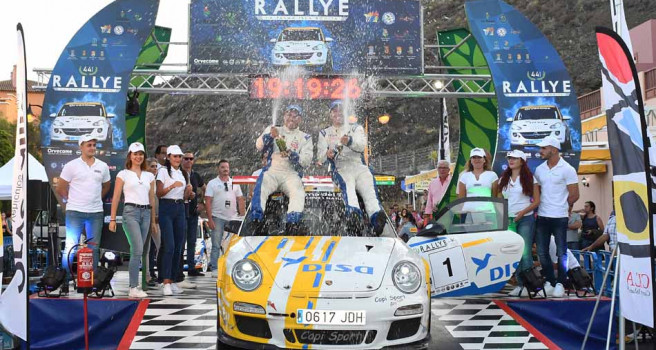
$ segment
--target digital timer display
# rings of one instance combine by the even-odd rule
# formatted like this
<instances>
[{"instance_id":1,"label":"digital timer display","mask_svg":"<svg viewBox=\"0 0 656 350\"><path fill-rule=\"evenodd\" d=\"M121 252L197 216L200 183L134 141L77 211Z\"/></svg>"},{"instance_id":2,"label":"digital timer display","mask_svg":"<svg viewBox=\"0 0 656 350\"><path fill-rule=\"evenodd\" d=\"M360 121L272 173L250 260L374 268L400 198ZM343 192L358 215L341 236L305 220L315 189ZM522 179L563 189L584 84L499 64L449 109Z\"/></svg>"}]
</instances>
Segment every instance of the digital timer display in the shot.
<instances>
[{"instance_id":1,"label":"digital timer display","mask_svg":"<svg viewBox=\"0 0 656 350\"><path fill-rule=\"evenodd\" d=\"M291 99L358 99L361 95L362 91L358 78L328 77L299 78L292 80L286 80L276 77L258 77L251 80L250 87L250 97L256 99L274 99L278 98Z\"/></svg>"}]
</instances>

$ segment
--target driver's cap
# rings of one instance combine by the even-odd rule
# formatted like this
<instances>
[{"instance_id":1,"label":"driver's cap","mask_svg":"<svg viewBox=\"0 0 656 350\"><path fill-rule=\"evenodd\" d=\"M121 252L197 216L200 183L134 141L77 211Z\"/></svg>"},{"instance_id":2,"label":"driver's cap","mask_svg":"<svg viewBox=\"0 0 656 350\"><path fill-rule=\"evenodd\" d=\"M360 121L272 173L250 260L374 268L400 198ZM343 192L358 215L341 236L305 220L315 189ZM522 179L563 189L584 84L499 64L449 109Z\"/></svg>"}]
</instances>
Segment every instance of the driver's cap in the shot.
<instances>
[{"instance_id":1,"label":"driver's cap","mask_svg":"<svg viewBox=\"0 0 656 350\"><path fill-rule=\"evenodd\" d=\"M298 112L299 116L302 116L303 114L303 112L301 107L297 105L290 105L286 107L285 111L296 110Z\"/></svg>"}]
</instances>

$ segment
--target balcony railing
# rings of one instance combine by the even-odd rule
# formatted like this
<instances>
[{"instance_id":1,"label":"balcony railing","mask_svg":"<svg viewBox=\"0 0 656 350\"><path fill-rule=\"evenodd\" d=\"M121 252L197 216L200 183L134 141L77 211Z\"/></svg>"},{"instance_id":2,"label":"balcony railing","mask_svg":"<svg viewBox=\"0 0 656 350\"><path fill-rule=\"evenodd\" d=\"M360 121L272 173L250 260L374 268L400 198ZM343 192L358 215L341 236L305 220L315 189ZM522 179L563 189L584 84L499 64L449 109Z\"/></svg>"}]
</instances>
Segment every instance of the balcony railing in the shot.
<instances>
[{"instance_id":1,"label":"balcony railing","mask_svg":"<svg viewBox=\"0 0 656 350\"><path fill-rule=\"evenodd\" d=\"M645 100L648 99L656 97L656 68L654 68L644 73L645 90Z\"/></svg>"},{"instance_id":2,"label":"balcony railing","mask_svg":"<svg viewBox=\"0 0 656 350\"><path fill-rule=\"evenodd\" d=\"M601 114L601 94L599 89L578 98L579 107L581 120L582 120Z\"/></svg>"}]
</instances>

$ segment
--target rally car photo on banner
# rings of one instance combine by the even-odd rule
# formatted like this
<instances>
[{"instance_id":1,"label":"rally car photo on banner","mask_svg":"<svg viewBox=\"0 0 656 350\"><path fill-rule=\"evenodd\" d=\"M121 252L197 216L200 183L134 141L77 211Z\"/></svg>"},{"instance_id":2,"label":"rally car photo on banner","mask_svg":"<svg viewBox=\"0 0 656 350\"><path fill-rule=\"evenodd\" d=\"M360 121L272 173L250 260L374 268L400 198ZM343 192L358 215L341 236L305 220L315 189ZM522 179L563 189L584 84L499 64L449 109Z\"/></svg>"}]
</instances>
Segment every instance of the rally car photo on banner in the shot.
<instances>
[{"instance_id":1,"label":"rally car photo on banner","mask_svg":"<svg viewBox=\"0 0 656 350\"><path fill-rule=\"evenodd\" d=\"M508 230L507 201L503 199L484 197L472 197L459 199L450 203L439 212L435 221L408 241L408 245L431 265L431 296L436 297L474 295L497 292L503 288L517 268L524 246L524 242L520 235Z\"/></svg>"},{"instance_id":2,"label":"rally car photo on banner","mask_svg":"<svg viewBox=\"0 0 656 350\"><path fill-rule=\"evenodd\" d=\"M226 253L218 260L217 301L218 305L217 326L218 332L217 347L222 349L226 345L254 349L276 349L280 348L305 349L343 348L348 349L376 349L397 345L407 345L411 348L426 348L430 337L430 289L428 264L399 238L389 222L380 237L374 235L365 216L363 221L347 219L341 193L328 179L318 187L305 180L306 198L302 221L294 230L287 231L285 223L287 198L281 194L273 194L268 201L263 222L252 222L248 211L238 234L231 237Z\"/></svg>"}]
</instances>

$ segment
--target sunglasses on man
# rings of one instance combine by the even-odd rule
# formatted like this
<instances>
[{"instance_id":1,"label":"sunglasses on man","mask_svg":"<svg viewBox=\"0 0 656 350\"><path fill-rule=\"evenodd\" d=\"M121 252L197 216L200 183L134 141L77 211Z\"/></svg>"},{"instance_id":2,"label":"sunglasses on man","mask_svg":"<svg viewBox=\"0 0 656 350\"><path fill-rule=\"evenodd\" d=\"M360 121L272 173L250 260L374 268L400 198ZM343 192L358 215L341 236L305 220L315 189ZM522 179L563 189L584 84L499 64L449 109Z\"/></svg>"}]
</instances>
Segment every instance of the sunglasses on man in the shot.
<instances>
[{"instance_id":1,"label":"sunglasses on man","mask_svg":"<svg viewBox=\"0 0 656 350\"><path fill-rule=\"evenodd\" d=\"M227 181L225 184L224 182L224 188L227 193L229 190Z\"/></svg>"}]
</instances>

